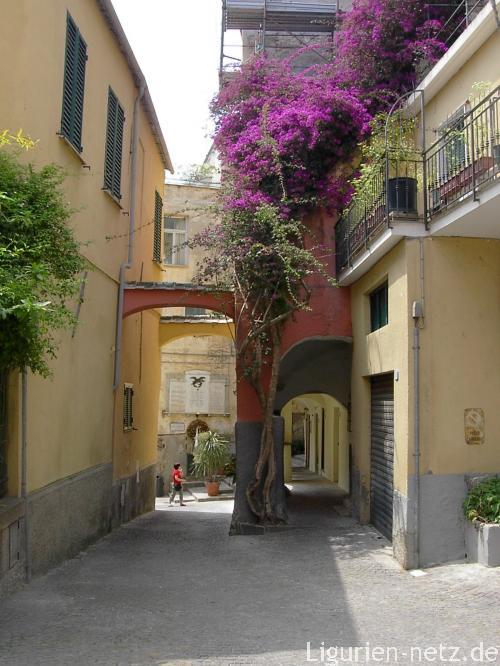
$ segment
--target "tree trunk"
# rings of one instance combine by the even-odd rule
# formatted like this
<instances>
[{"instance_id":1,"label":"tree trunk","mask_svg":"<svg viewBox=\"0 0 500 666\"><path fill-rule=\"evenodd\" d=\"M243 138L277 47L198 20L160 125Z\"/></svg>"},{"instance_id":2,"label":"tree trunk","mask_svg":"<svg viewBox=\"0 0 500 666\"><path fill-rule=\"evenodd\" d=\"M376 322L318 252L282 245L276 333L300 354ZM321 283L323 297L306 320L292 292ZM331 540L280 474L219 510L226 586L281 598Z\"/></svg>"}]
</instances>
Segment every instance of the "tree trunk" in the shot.
<instances>
[{"instance_id":1,"label":"tree trunk","mask_svg":"<svg viewBox=\"0 0 500 666\"><path fill-rule=\"evenodd\" d=\"M237 422L236 427L236 488L234 506L230 534L250 534L261 533L265 530L265 526L251 510L247 501L246 492L248 486L254 479L255 466L260 452L263 422ZM271 491L271 495L275 513L280 523L285 523L287 519L286 499L284 487L283 446L283 437L284 433L282 417L273 417L273 430L275 445L276 478Z\"/></svg>"},{"instance_id":2,"label":"tree trunk","mask_svg":"<svg viewBox=\"0 0 500 666\"><path fill-rule=\"evenodd\" d=\"M248 435L239 434L241 440L249 439L244 446L238 446L238 431L237 436L237 491L231 533L242 533L237 526L242 524L262 526L286 522L286 508L283 475L283 436L282 427L278 438L274 424L276 418L273 414L276 395L281 355L281 343L278 324L270 328L271 346L271 370L269 384L265 394L255 386L260 398L264 417L262 424L253 424L252 435L248 428ZM256 455L257 434L260 430L258 455ZM253 475L249 475L249 466L254 464Z\"/></svg>"}]
</instances>

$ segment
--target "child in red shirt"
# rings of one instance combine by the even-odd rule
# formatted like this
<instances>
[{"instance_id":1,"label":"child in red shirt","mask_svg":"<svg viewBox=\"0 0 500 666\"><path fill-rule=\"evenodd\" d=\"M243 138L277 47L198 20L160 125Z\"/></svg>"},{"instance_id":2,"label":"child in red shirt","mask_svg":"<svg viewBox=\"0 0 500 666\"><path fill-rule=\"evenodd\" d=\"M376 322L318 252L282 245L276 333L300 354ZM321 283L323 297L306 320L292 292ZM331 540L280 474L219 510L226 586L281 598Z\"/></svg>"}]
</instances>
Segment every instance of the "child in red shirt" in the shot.
<instances>
[{"instance_id":1,"label":"child in red shirt","mask_svg":"<svg viewBox=\"0 0 500 666\"><path fill-rule=\"evenodd\" d=\"M171 472L171 477L172 489L170 497L169 506L173 505L176 493L179 492L180 506L186 506L183 502L183 487L182 485L184 481L182 468L180 463L175 463Z\"/></svg>"}]
</instances>

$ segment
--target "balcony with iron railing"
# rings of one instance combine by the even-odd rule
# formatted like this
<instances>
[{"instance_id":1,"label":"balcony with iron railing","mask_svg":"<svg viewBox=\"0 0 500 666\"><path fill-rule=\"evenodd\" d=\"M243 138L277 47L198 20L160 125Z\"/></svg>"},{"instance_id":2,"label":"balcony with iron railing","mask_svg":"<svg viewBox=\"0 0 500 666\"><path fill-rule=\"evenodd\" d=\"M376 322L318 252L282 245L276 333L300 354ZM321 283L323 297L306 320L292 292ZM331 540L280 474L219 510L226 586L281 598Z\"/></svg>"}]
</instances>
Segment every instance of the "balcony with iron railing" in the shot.
<instances>
[{"instance_id":1,"label":"balcony with iron railing","mask_svg":"<svg viewBox=\"0 0 500 666\"><path fill-rule=\"evenodd\" d=\"M423 181L423 160L415 150L414 156L398 159L397 151L389 149L386 154L372 165L369 178L365 179L362 190L355 193L351 202L337 223L335 229L336 264L337 276L349 268L365 252L369 252L371 246L385 231L399 227L404 230L408 223L424 225L424 216L419 214L417 197Z\"/></svg>"},{"instance_id":2,"label":"balcony with iron railing","mask_svg":"<svg viewBox=\"0 0 500 666\"><path fill-rule=\"evenodd\" d=\"M471 109L454 118L436 142L428 148L425 154L426 168L426 202L428 223L431 223L435 217L469 196L476 200L478 191L490 182L497 180L500 168L500 87L497 87Z\"/></svg>"},{"instance_id":3,"label":"balcony with iron railing","mask_svg":"<svg viewBox=\"0 0 500 666\"><path fill-rule=\"evenodd\" d=\"M500 225L494 212L499 204L492 199L500 194L500 85L470 108L464 107L463 112L454 114L441 128L439 138L430 147L411 158L400 159L394 149L388 149L382 159L375 163L370 170L371 175L361 192L357 192L335 226L336 266L337 276L341 277L365 259L374 256L373 247L378 244L379 254L390 249L401 237L412 235L459 235L500 238ZM388 241L384 248L380 248L380 239L385 235Z\"/></svg>"}]
</instances>

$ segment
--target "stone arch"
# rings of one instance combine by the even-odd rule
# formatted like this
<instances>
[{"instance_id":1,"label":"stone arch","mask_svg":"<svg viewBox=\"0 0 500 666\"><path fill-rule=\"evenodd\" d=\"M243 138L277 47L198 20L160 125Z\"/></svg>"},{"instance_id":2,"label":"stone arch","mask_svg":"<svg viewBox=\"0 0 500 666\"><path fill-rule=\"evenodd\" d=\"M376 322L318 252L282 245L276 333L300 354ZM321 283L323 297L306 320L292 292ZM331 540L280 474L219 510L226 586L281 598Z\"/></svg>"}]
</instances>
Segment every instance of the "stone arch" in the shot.
<instances>
[{"instance_id":1,"label":"stone arch","mask_svg":"<svg viewBox=\"0 0 500 666\"><path fill-rule=\"evenodd\" d=\"M180 285L164 283L149 283L132 284L125 285L123 299L123 318L147 309L157 309L171 307L184 307L203 308L214 311L232 318L234 314L234 295L230 292L215 293L196 288L190 285Z\"/></svg>"},{"instance_id":2,"label":"stone arch","mask_svg":"<svg viewBox=\"0 0 500 666\"><path fill-rule=\"evenodd\" d=\"M293 440L293 418L296 413L304 413L304 463L307 470L316 474L325 481L337 484L344 492L349 492L349 441L347 429L348 416L346 408L339 401L328 394L322 393L310 393L296 396L290 400L282 407L281 414L284 420L285 446L284 458L285 478L290 481L293 479L291 444Z\"/></svg>"},{"instance_id":3,"label":"stone arch","mask_svg":"<svg viewBox=\"0 0 500 666\"><path fill-rule=\"evenodd\" d=\"M301 341L292 346L285 354L281 362L275 408L280 411L288 401L300 395L307 394L327 394L340 402L346 408L349 401L351 368L352 346L352 338L344 337L326 336L308 338Z\"/></svg>"}]
</instances>

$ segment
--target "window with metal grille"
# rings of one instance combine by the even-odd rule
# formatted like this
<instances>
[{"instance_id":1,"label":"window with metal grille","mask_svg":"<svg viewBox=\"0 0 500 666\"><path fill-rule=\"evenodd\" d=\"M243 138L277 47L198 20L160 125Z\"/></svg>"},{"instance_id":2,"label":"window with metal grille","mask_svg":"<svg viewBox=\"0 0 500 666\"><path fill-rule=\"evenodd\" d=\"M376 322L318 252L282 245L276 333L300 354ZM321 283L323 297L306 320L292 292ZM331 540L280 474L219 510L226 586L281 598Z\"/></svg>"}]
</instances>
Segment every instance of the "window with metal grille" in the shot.
<instances>
[{"instance_id":1,"label":"window with metal grille","mask_svg":"<svg viewBox=\"0 0 500 666\"><path fill-rule=\"evenodd\" d=\"M188 317L198 317L205 316L206 314L206 309L204 308L192 307L186 307L185 310L185 316Z\"/></svg>"},{"instance_id":2,"label":"window with metal grille","mask_svg":"<svg viewBox=\"0 0 500 666\"><path fill-rule=\"evenodd\" d=\"M124 387L123 417L123 430L127 431L132 430L133 426L133 400L134 392L132 384L125 384Z\"/></svg>"},{"instance_id":3,"label":"window with metal grille","mask_svg":"<svg viewBox=\"0 0 500 666\"><path fill-rule=\"evenodd\" d=\"M165 256L164 260L166 264L179 265L183 265L187 264L187 249L185 244L187 236L186 220L181 218L164 217L164 246Z\"/></svg>"},{"instance_id":4,"label":"window with metal grille","mask_svg":"<svg viewBox=\"0 0 500 666\"><path fill-rule=\"evenodd\" d=\"M156 190L155 192L154 226L153 251L153 260L157 262L161 262L161 246L162 224L162 209L163 205L162 198Z\"/></svg>"},{"instance_id":5,"label":"window with metal grille","mask_svg":"<svg viewBox=\"0 0 500 666\"><path fill-rule=\"evenodd\" d=\"M388 282L385 283L370 293L370 320L371 325L370 330L374 331L388 324Z\"/></svg>"},{"instance_id":6,"label":"window with metal grille","mask_svg":"<svg viewBox=\"0 0 500 666\"><path fill-rule=\"evenodd\" d=\"M108 97L107 127L105 153L104 178L104 189L111 193L117 199L121 199L121 176L122 154L124 124L125 118L123 109L111 88L109 88Z\"/></svg>"},{"instance_id":7,"label":"window with metal grille","mask_svg":"<svg viewBox=\"0 0 500 666\"><path fill-rule=\"evenodd\" d=\"M78 152L83 152L81 143L85 82L85 72L87 57L87 45L74 21L68 13L67 18L66 44L61 123L60 134L70 142Z\"/></svg>"}]
</instances>

